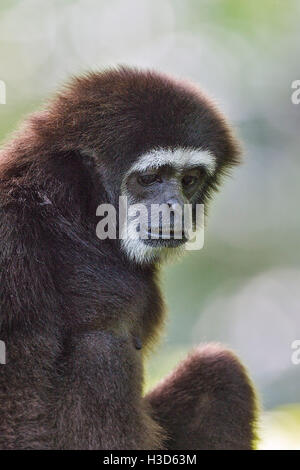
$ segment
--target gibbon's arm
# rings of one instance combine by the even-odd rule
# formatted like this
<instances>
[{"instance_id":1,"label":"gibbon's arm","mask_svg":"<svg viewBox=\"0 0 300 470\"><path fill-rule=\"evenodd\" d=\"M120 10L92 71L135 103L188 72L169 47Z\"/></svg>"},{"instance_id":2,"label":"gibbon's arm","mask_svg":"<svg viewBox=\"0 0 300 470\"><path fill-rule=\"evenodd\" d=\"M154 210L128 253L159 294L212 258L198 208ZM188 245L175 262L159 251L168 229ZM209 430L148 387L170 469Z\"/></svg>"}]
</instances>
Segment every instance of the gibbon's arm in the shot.
<instances>
[{"instance_id":1,"label":"gibbon's arm","mask_svg":"<svg viewBox=\"0 0 300 470\"><path fill-rule=\"evenodd\" d=\"M256 400L254 391L244 368L232 352L214 344L209 344L195 350L177 368L174 372L165 379L152 391L146 397L146 401L151 405L153 416L169 436L166 445L167 449L186 450L211 449L222 450L249 450L254 448L256 438L255 434L256 416Z\"/></svg>"},{"instance_id":2,"label":"gibbon's arm","mask_svg":"<svg viewBox=\"0 0 300 470\"><path fill-rule=\"evenodd\" d=\"M84 264L91 254L87 244L82 256L79 243L71 229L67 234L52 205L47 205L47 212L42 216L38 199L31 205L11 200L9 205L0 207L0 263L3 268L0 272L0 303L1 335L7 346L7 364L0 368L0 400L5 406L0 407L0 449L158 449L162 448L161 429L151 417L147 405L142 397L142 365L141 356L126 329L126 322L120 326L114 322L108 327L92 326L91 312L100 317L102 305L90 303L93 296L101 297L97 290L99 278L94 278ZM77 264L71 264L82 259L81 267L84 278L72 278L72 273L78 271ZM69 266L67 274L62 265Z\"/></svg>"},{"instance_id":3,"label":"gibbon's arm","mask_svg":"<svg viewBox=\"0 0 300 470\"><path fill-rule=\"evenodd\" d=\"M115 335L106 331L93 331L72 336L69 346L70 353L65 360L62 387L59 391L60 401L57 410L56 424L59 437L53 448L64 449L133 450L162 449L161 427L151 418L147 405L142 398L141 386L142 382L140 375L143 369L139 363L139 356L128 338Z\"/></svg>"}]
</instances>

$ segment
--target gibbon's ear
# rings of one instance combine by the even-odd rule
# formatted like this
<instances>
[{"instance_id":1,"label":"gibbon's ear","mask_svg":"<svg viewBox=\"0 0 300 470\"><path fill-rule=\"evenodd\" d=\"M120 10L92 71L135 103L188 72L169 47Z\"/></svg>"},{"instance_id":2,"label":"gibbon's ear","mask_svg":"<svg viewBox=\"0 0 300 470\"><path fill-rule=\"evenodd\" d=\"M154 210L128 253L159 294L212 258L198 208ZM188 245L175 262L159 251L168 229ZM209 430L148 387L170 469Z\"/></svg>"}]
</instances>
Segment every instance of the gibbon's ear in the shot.
<instances>
[{"instance_id":1,"label":"gibbon's ear","mask_svg":"<svg viewBox=\"0 0 300 470\"><path fill-rule=\"evenodd\" d=\"M257 409L255 393L246 371L237 358L231 351L227 350L216 344L210 344L195 349L175 370L152 391L146 396L146 400L150 405L153 411L153 416L169 436L165 445L167 449L213 450L249 450L254 448L256 441L256 423Z\"/></svg>"}]
</instances>

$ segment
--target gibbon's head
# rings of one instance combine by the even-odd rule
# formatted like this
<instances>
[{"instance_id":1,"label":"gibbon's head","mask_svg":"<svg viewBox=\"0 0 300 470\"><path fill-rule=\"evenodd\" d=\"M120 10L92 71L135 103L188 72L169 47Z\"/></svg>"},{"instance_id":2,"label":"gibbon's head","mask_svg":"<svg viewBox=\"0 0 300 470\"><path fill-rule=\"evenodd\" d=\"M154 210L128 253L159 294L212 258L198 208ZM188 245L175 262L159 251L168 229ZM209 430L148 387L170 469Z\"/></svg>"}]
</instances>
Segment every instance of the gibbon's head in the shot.
<instances>
[{"instance_id":1,"label":"gibbon's head","mask_svg":"<svg viewBox=\"0 0 300 470\"><path fill-rule=\"evenodd\" d=\"M189 229L196 227L196 205L206 203L213 190L217 189L221 176L231 167L239 162L239 147L224 117L210 100L194 85L151 71L142 71L125 67L98 73L91 73L72 80L55 98L44 113L37 115L35 130L58 151L80 151L83 157L93 161L106 193L105 200L119 209L119 196L126 197L129 205L137 204L143 206L135 218L129 210L126 220L127 232L119 244L130 258L140 263L160 260L170 253L181 251L189 238L183 219L184 208L188 203L192 209L187 217ZM154 216L150 215L154 204L156 211ZM162 210L157 212L157 205L162 205Z\"/></svg>"}]
</instances>

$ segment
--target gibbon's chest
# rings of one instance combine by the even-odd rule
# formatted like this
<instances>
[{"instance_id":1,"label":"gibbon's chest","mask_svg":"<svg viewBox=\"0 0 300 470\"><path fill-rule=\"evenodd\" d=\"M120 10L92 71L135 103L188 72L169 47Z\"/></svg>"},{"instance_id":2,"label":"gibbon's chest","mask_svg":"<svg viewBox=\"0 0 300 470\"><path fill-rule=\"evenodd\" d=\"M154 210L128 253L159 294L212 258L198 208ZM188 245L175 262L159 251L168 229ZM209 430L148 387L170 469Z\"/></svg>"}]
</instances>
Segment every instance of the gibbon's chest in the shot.
<instances>
[{"instance_id":1,"label":"gibbon's chest","mask_svg":"<svg viewBox=\"0 0 300 470\"><path fill-rule=\"evenodd\" d=\"M118 281L114 285L112 291L113 305L119 307L114 311L112 328L117 335L127 339L133 346L136 351L143 351L153 334L161 322L161 318L164 310L159 288L152 276L148 276L144 274L128 272L119 273Z\"/></svg>"}]
</instances>

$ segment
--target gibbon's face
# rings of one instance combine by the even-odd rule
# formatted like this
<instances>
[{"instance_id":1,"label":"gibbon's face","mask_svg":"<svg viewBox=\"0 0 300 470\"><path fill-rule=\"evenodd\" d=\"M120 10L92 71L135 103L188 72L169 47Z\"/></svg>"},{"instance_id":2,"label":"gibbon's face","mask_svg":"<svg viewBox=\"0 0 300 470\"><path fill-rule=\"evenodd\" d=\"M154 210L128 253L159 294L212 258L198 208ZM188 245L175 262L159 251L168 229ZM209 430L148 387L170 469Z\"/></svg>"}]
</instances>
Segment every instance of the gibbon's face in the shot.
<instances>
[{"instance_id":1,"label":"gibbon's face","mask_svg":"<svg viewBox=\"0 0 300 470\"><path fill-rule=\"evenodd\" d=\"M197 228L197 211L199 204L205 204L221 182L222 177L230 168L239 163L239 146L224 115L218 110L213 102L195 85L152 71L145 71L124 67L101 72L93 72L72 80L65 90L57 95L46 111L30 119L31 132L43 143L43 149L48 147L50 142L55 151L80 154L91 169L94 165L100 178L101 196L117 209L119 196L126 198L130 210L124 219L127 225L127 236L121 236L120 245L129 258L139 263L149 263L163 260L171 254L181 253L188 246L190 230ZM117 222L119 229L124 230L122 224ZM163 206L159 212L157 205Z\"/></svg>"},{"instance_id":2,"label":"gibbon's face","mask_svg":"<svg viewBox=\"0 0 300 470\"><path fill-rule=\"evenodd\" d=\"M216 166L215 158L210 152L186 148L168 149L159 148L143 154L129 170L122 183L122 196L126 196L128 203L127 228L127 235L122 241L123 248L129 257L139 262L163 261L167 257L181 254L194 231L201 228L202 220L197 220L195 209L197 204L201 203L201 195L209 178L213 176Z\"/></svg>"}]
</instances>

